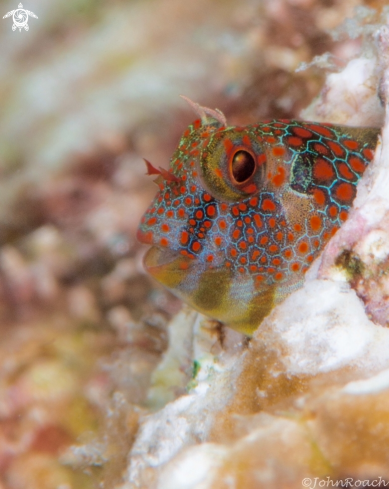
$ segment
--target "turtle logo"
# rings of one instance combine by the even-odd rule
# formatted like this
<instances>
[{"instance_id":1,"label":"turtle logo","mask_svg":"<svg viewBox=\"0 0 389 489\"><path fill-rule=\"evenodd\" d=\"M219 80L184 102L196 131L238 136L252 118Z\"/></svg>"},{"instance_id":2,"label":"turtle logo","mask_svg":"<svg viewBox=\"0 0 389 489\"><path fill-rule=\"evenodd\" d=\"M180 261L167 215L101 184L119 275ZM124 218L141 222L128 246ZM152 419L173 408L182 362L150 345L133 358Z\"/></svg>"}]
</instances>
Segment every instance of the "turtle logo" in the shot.
<instances>
[{"instance_id":1,"label":"turtle logo","mask_svg":"<svg viewBox=\"0 0 389 489\"><path fill-rule=\"evenodd\" d=\"M12 30L14 31L19 28L20 33L23 27L27 31L29 30L28 21L29 16L33 17L37 19L39 18L32 12L28 10L23 9L22 3L19 3L18 8L9 12L3 16L3 19L10 17L12 15L13 19L13 23Z\"/></svg>"}]
</instances>

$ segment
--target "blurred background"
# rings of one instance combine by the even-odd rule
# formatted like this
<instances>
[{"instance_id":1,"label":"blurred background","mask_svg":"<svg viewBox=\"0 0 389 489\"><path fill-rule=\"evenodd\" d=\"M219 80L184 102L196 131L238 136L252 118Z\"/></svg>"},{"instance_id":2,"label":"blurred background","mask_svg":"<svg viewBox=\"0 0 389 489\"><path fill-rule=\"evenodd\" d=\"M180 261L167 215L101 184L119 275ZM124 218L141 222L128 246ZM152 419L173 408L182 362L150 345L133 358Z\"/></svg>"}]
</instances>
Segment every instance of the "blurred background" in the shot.
<instances>
[{"instance_id":1,"label":"blurred background","mask_svg":"<svg viewBox=\"0 0 389 489\"><path fill-rule=\"evenodd\" d=\"M360 22L372 22L385 2L376 0L193 0L25 0L22 5L39 17L28 19L29 31L12 30L12 16L0 21L0 489L61 489L111 487L120 482L140 415L151 409L147 397L150 376L167 345L166 323L181 308L179 301L150 280L143 272L141 261L144 250L135 240L137 224L157 190L151 178L146 177L142 157L166 168L171 155L193 114L179 95L183 94L204 105L223 110L230 124L246 124L266 118L294 118L319 94L326 73L340 68L359 51L362 38L345 36L345 19L357 16ZM1 16L17 8L18 0L2 1ZM302 63L309 64L318 55L316 64L296 72Z\"/></svg>"}]
</instances>

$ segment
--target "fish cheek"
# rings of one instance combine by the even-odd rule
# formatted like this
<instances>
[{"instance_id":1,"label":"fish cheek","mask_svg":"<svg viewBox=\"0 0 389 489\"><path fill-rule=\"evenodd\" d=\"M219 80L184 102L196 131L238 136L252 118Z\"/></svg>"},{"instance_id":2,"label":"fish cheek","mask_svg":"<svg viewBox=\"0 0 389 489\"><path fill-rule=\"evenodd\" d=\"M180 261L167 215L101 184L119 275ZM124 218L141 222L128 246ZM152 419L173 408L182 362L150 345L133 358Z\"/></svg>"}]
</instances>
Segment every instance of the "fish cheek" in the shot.
<instances>
[{"instance_id":1,"label":"fish cheek","mask_svg":"<svg viewBox=\"0 0 389 489\"><path fill-rule=\"evenodd\" d=\"M271 311L274 308L275 304L276 286L267 286L247 304L247 316L240 326L239 325L235 328L241 332L251 336L258 327L262 321Z\"/></svg>"},{"instance_id":2,"label":"fish cheek","mask_svg":"<svg viewBox=\"0 0 389 489\"><path fill-rule=\"evenodd\" d=\"M227 269L219 269L217 270L208 270L203 272L198 283L198 287L193 296L193 301L197 308L202 311L222 320L221 315L225 315L225 309L226 305L225 300L229 294L232 277L231 271Z\"/></svg>"}]
</instances>

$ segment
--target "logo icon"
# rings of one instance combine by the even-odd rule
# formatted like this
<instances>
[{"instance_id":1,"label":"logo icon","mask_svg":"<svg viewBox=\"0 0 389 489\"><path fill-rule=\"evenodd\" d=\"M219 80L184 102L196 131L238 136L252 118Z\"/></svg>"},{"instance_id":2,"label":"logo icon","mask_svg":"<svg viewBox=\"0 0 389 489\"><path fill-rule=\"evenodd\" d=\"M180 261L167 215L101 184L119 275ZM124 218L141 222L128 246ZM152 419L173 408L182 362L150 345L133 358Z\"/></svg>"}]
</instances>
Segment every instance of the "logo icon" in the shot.
<instances>
[{"instance_id":1,"label":"logo icon","mask_svg":"<svg viewBox=\"0 0 389 489\"><path fill-rule=\"evenodd\" d=\"M28 21L29 16L33 17L37 19L39 18L32 12L28 10L23 9L22 3L19 3L18 8L9 12L3 16L3 19L10 17L12 15L13 19L13 23L12 30L14 31L19 28L20 33L23 27L27 31L29 30Z\"/></svg>"}]
</instances>

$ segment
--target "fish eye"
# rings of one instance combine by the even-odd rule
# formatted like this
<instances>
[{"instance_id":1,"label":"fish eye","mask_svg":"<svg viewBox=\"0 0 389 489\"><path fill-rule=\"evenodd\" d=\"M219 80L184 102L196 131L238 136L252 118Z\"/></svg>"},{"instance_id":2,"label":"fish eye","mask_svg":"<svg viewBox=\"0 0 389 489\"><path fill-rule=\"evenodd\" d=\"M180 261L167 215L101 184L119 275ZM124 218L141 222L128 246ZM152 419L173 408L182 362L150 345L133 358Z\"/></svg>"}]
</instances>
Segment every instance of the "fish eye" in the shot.
<instances>
[{"instance_id":1,"label":"fish eye","mask_svg":"<svg viewBox=\"0 0 389 489\"><path fill-rule=\"evenodd\" d=\"M236 182L240 184L248 180L253 174L256 166L255 161L252 155L248 152L244 150L239 150L234 154L231 165L231 169L232 175Z\"/></svg>"},{"instance_id":2,"label":"fish eye","mask_svg":"<svg viewBox=\"0 0 389 489\"><path fill-rule=\"evenodd\" d=\"M243 134L232 127L212 135L207 145L203 147L200 157L197 162L201 183L213 197L226 202L238 202L259 193L266 180L267 159L265 149L255 133L251 134Z\"/></svg>"}]
</instances>

